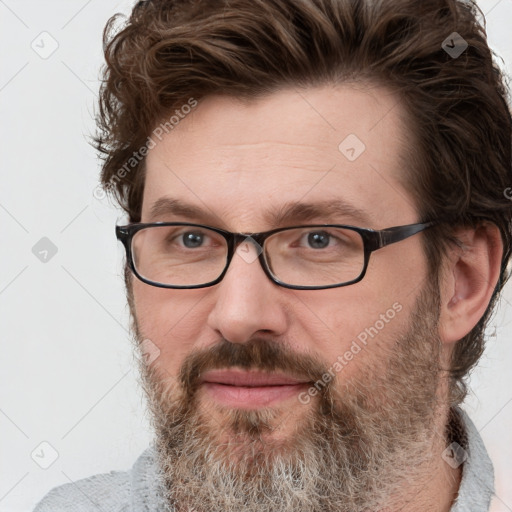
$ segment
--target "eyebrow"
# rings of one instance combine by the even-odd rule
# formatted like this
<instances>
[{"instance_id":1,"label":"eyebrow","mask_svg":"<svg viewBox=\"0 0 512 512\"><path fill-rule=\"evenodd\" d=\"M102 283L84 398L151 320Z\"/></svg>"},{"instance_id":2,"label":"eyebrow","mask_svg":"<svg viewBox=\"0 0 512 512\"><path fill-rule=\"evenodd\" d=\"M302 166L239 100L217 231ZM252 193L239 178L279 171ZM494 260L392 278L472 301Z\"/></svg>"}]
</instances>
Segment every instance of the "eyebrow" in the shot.
<instances>
[{"instance_id":1,"label":"eyebrow","mask_svg":"<svg viewBox=\"0 0 512 512\"><path fill-rule=\"evenodd\" d=\"M372 222L368 213L341 199L312 202L288 202L264 212L263 217L265 222L271 226L277 227L318 220L325 223L348 219L368 225ZM149 211L149 222L172 216L184 217L208 224L217 215L202 208L179 199L163 197L154 202Z\"/></svg>"}]
</instances>

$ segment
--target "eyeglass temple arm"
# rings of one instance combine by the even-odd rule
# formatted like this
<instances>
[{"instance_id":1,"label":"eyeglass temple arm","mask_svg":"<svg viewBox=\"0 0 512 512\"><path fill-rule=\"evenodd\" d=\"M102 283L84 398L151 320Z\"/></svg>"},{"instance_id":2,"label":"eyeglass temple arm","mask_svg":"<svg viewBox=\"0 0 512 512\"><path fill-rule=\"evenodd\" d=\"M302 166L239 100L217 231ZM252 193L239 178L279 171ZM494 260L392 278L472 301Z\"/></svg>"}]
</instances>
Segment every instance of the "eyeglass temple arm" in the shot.
<instances>
[{"instance_id":1,"label":"eyeglass temple arm","mask_svg":"<svg viewBox=\"0 0 512 512\"><path fill-rule=\"evenodd\" d=\"M401 241L422 231L436 224L433 220L432 222L421 223L404 226L400 226L386 229L376 232L379 236L378 243L376 248L381 248L394 243Z\"/></svg>"}]
</instances>

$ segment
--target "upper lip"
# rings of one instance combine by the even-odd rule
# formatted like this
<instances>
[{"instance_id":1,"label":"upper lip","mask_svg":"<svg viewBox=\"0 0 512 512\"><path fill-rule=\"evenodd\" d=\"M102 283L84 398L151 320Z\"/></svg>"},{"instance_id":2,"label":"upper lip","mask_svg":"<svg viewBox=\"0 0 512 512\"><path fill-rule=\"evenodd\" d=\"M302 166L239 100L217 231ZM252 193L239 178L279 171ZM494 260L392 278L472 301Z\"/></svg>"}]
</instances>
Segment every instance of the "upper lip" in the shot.
<instances>
[{"instance_id":1,"label":"upper lip","mask_svg":"<svg viewBox=\"0 0 512 512\"><path fill-rule=\"evenodd\" d=\"M256 371L226 370L213 370L208 371L201 375L200 383L215 383L235 386L256 387L303 384L310 381L297 378L285 374L260 372Z\"/></svg>"}]
</instances>

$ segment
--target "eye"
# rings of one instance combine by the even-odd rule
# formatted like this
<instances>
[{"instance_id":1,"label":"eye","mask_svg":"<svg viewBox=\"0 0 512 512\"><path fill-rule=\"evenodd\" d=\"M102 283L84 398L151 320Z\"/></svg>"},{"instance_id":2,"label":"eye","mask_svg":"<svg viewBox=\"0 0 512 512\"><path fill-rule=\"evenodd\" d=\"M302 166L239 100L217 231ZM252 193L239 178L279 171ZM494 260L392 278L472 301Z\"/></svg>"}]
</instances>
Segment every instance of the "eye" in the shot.
<instances>
[{"instance_id":1,"label":"eye","mask_svg":"<svg viewBox=\"0 0 512 512\"><path fill-rule=\"evenodd\" d=\"M309 245L313 248L323 248L328 247L331 235L325 232L312 232L307 235L307 241Z\"/></svg>"},{"instance_id":2,"label":"eye","mask_svg":"<svg viewBox=\"0 0 512 512\"><path fill-rule=\"evenodd\" d=\"M200 232L194 232L188 231L178 236L180 236L184 246L188 248L195 248L200 246L203 242L205 234Z\"/></svg>"},{"instance_id":3,"label":"eye","mask_svg":"<svg viewBox=\"0 0 512 512\"><path fill-rule=\"evenodd\" d=\"M338 238L333 236L332 234L325 231L311 231L303 234L300 239L299 246L304 246L305 244L307 248L318 249L324 249L329 246L331 241L335 239L339 242Z\"/></svg>"},{"instance_id":4,"label":"eye","mask_svg":"<svg viewBox=\"0 0 512 512\"><path fill-rule=\"evenodd\" d=\"M215 241L211 235L203 230L193 229L195 230L177 231L174 228L166 237L166 245L169 247L173 246L179 248L193 249L210 247L215 246Z\"/></svg>"}]
</instances>

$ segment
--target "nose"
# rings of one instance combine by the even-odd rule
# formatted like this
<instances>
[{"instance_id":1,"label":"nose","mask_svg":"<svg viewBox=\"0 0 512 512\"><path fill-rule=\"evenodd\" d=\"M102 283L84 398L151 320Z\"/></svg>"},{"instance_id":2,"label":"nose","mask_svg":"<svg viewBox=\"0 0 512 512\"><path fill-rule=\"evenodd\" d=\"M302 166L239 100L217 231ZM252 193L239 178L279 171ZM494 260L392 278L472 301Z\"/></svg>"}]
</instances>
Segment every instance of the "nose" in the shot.
<instances>
[{"instance_id":1,"label":"nose","mask_svg":"<svg viewBox=\"0 0 512 512\"><path fill-rule=\"evenodd\" d=\"M263 270L257 257L258 247L252 243L244 242L238 246L223 280L211 289L215 295L215 304L208 317L208 325L227 340L233 343L242 343L246 342L255 336L263 334L277 336L281 335L286 331L288 319L286 312L283 306L286 293L292 291L278 286L269 279Z\"/></svg>"}]
</instances>

